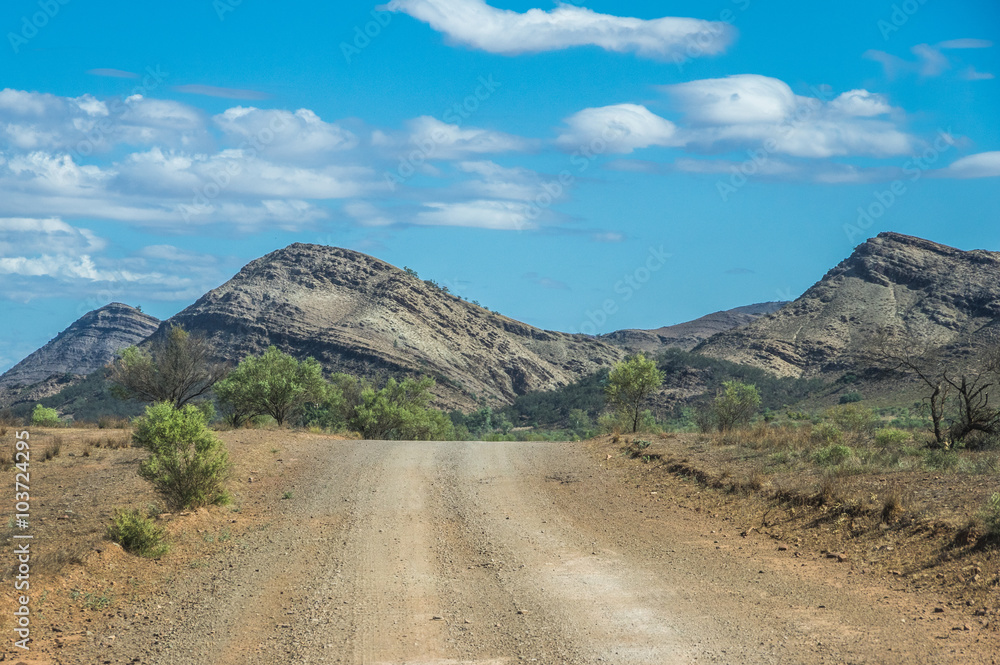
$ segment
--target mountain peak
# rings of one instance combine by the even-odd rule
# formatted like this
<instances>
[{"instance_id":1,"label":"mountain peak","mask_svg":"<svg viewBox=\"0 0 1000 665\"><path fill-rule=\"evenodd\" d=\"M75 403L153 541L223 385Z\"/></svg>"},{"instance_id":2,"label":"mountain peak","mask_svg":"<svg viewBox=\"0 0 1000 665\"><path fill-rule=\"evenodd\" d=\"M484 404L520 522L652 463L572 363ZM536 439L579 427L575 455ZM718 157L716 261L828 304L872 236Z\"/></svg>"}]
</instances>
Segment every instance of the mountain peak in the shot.
<instances>
[{"instance_id":1,"label":"mountain peak","mask_svg":"<svg viewBox=\"0 0 1000 665\"><path fill-rule=\"evenodd\" d=\"M55 376L62 377L66 375L84 376L98 370L112 360L117 352L124 348L141 342L156 330L160 320L126 304L114 302L85 314L60 333L56 337L0 376L0 402L9 402L15 399L18 390L45 382ZM29 390L31 399L37 399L49 392L56 392L40 386L37 390Z\"/></svg>"},{"instance_id":2,"label":"mountain peak","mask_svg":"<svg viewBox=\"0 0 1000 665\"><path fill-rule=\"evenodd\" d=\"M902 329L944 346L972 338L985 326L1000 322L1000 253L983 250L965 251L916 237L886 231L858 246L853 253L791 304L740 329L715 336L697 349L708 355L768 369L780 375L807 375L843 366L845 357L854 352L873 329L886 326Z\"/></svg>"},{"instance_id":3,"label":"mountain peak","mask_svg":"<svg viewBox=\"0 0 1000 665\"><path fill-rule=\"evenodd\" d=\"M341 371L376 377L392 374L430 375L437 379L439 404L467 408L484 399L494 404L510 402L517 394L560 387L621 359L622 351L591 337L539 330L463 300L388 263L356 251L326 246L295 243L248 263L233 279L208 293L163 325L176 324L205 334L219 351L220 359L235 362L248 355L261 353L271 344L297 357L315 356L330 372Z\"/></svg>"}]
</instances>

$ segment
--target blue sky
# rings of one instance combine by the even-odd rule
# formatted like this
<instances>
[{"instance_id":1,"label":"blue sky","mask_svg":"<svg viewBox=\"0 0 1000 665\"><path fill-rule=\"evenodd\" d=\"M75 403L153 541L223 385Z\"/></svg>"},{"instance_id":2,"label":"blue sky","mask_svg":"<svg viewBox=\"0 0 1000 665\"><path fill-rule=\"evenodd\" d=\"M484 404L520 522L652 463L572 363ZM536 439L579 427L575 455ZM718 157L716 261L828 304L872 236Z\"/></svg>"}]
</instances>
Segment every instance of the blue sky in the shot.
<instances>
[{"instance_id":1,"label":"blue sky","mask_svg":"<svg viewBox=\"0 0 1000 665\"><path fill-rule=\"evenodd\" d=\"M9 0L0 14L0 308L0 371L9 367L91 309L119 300L166 319L233 275L245 262L296 241L350 247L415 270L465 297L542 328L588 333L668 325L731 306L796 297L866 238L889 229L964 248L1000 249L1000 83L1000 10L995 2L861 2L819 3L718 0L708 2L393 0L389 4L192 0L175 4L107 2L99 12L81 0Z\"/></svg>"}]
</instances>

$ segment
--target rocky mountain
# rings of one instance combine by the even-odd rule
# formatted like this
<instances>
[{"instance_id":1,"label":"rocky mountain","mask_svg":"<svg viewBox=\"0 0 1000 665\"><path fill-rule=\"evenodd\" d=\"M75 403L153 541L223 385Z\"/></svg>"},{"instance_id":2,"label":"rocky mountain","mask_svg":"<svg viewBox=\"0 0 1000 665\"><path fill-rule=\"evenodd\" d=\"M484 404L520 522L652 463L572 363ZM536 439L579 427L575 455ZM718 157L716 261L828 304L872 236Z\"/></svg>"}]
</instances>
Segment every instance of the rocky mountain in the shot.
<instances>
[{"instance_id":1,"label":"rocky mountain","mask_svg":"<svg viewBox=\"0 0 1000 665\"><path fill-rule=\"evenodd\" d=\"M343 371L367 375L428 374L436 379L439 400L442 406L468 408L482 398L492 403L508 403L517 395L560 387L612 364L624 356L623 350L590 337L541 330L467 302L381 260L350 250L297 243L248 263L232 280L212 291L161 325L160 334L171 324L205 334L218 350L221 358L234 363L249 354L261 354L270 344L297 357L314 356L329 371Z\"/></svg>"},{"instance_id":2,"label":"rocky mountain","mask_svg":"<svg viewBox=\"0 0 1000 665\"><path fill-rule=\"evenodd\" d=\"M35 400L54 393L109 363L117 352L126 347L140 343L156 331L160 321L130 306L119 303L112 303L84 315L50 341L0 376L0 404L6 405L25 400Z\"/></svg>"},{"instance_id":3,"label":"rocky mountain","mask_svg":"<svg viewBox=\"0 0 1000 665\"><path fill-rule=\"evenodd\" d=\"M1000 323L1000 253L982 250L965 251L913 237L887 231L857 247L851 256L833 269L794 302L747 325L713 337L694 349L697 353L762 368L783 376L808 376L844 369L846 359L880 326L892 326L942 346L973 340L997 328Z\"/></svg>"},{"instance_id":4,"label":"rocky mountain","mask_svg":"<svg viewBox=\"0 0 1000 665\"><path fill-rule=\"evenodd\" d=\"M688 351L715 334L746 325L762 316L776 311L788 303L782 302L767 302L716 312L691 321L651 330L626 329L603 335L599 338L633 353L638 351L654 354L666 348L678 348Z\"/></svg>"}]
</instances>

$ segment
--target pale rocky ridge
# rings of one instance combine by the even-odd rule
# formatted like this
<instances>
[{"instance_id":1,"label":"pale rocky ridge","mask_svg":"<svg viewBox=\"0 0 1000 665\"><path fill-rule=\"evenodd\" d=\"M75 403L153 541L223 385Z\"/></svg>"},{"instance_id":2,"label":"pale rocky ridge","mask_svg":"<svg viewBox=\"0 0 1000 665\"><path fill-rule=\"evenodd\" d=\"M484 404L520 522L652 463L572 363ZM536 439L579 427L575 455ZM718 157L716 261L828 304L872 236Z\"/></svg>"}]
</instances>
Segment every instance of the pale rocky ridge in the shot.
<instances>
[{"instance_id":1,"label":"pale rocky ridge","mask_svg":"<svg viewBox=\"0 0 1000 665\"><path fill-rule=\"evenodd\" d=\"M541 330L466 302L383 261L352 250L297 243L248 263L235 277L162 324L159 334L172 324L207 336L218 350L220 359L234 363L250 354L260 354L271 344L299 358L314 356L328 372L342 371L369 376L404 375L429 375L437 379L437 399L440 406L470 408L480 400L503 405L528 392L558 388L615 363L625 355L621 349L591 337Z\"/></svg>"},{"instance_id":2,"label":"pale rocky ridge","mask_svg":"<svg viewBox=\"0 0 1000 665\"><path fill-rule=\"evenodd\" d=\"M830 271L794 302L741 328L720 333L694 349L699 353L765 369L782 376L809 376L845 370L873 331L883 326L903 330L940 347L980 340L997 331L1000 320L1000 253L982 250L964 251L922 239L886 231L857 247L851 256Z\"/></svg>"},{"instance_id":3,"label":"pale rocky ridge","mask_svg":"<svg viewBox=\"0 0 1000 665\"><path fill-rule=\"evenodd\" d=\"M668 348L677 348L687 351L716 334L746 325L757 319L780 309L787 302L767 302L744 306L712 313L691 321L650 330L632 329L620 330L600 336L600 339L625 349L630 352L642 352L648 354L654 354Z\"/></svg>"},{"instance_id":4,"label":"pale rocky ridge","mask_svg":"<svg viewBox=\"0 0 1000 665\"><path fill-rule=\"evenodd\" d=\"M6 405L20 401L33 401L56 393L109 363L119 351L129 346L141 343L155 331L160 323L158 319L123 303L112 303L84 315L51 340L0 376L0 405Z\"/></svg>"}]
</instances>

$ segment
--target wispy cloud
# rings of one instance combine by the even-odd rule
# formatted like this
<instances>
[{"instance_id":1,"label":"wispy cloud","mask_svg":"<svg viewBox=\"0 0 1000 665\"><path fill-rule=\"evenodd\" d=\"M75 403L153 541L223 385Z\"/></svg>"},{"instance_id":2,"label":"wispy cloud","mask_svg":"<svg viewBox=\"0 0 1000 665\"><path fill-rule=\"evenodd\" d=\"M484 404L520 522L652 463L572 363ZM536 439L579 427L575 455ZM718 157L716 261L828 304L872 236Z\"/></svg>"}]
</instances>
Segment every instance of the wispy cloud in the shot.
<instances>
[{"instance_id":1,"label":"wispy cloud","mask_svg":"<svg viewBox=\"0 0 1000 665\"><path fill-rule=\"evenodd\" d=\"M133 72L110 68L97 68L86 71L86 73L92 75L103 77L132 79L136 79L140 77L140 75Z\"/></svg>"},{"instance_id":2,"label":"wispy cloud","mask_svg":"<svg viewBox=\"0 0 1000 665\"><path fill-rule=\"evenodd\" d=\"M883 51L871 49L864 53L863 57L881 64L887 77L893 79L908 74L915 74L923 78L937 77L960 67L959 76L967 80L985 80L994 78L994 74L978 71L971 65L961 67L961 62L957 56L951 56L944 51L992 48L993 42L984 39L963 38L944 41L932 45L924 43L913 46L910 51L915 56L915 60L907 60Z\"/></svg>"},{"instance_id":3,"label":"wispy cloud","mask_svg":"<svg viewBox=\"0 0 1000 665\"><path fill-rule=\"evenodd\" d=\"M526 272L521 277L543 288L557 290L570 290L569 285L562 281L540 275L536 272Z\"/></svg>"},{"instance_id":4,"label":"wispy cloud","mask_svg":"<svg viewBox=\"0 0 1000 665\"><path fill-rule=\"evenodd\" d=\"M945 168L934 172L939 177L959 178L964 179L992 177L1000 177L1000 151L993 151L970 155L960 158Z\"/></svg>"},{"instance_id":5,"label":"wispy cloud","mask_svg":"<svg viewBox=\"0 0 1000 665\"><path fill-rule=\"evenodd\" d=\"M267 93L255 90L243 89L238 89L215 86L196 84L188 84L182 85L174 86L174 90L182 93L229 99L258 100L268 99L272 96Z\"/></svg>"},{"instance_id":6,"label":"wispy cloud","mask_svg":"<svg viewBox=\"0 0 1000 665\"><path fill-rule=\"evenodd\" d=\"M492 7L483 0L393 0L385 7L391 11L405 13L428 24L457 43L488 52L509 55L559 50L582 46L596 46L609 51L631 53L650 58L687 58L688 46L698 44L698 54L711 55L724 51L735 38L736 32L729 24L689 18L669 17L647 20L596 13L589 9L561 3L552 11L531 9L524 13Z\"/></svg>"}]
</instances>

